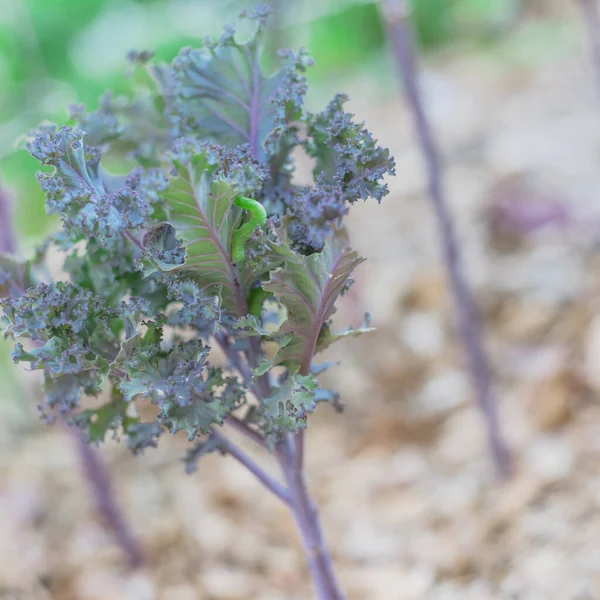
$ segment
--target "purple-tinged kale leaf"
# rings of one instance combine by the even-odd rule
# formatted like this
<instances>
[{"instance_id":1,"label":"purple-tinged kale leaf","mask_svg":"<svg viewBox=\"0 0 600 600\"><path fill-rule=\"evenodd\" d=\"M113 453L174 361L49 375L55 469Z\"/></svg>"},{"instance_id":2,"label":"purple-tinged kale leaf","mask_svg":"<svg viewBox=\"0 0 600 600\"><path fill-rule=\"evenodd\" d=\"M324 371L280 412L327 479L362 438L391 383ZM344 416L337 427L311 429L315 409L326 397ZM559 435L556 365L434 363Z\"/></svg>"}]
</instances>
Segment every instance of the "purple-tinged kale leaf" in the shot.
<instances>
[{"instance_id":1,"label":"purple-tinged kale leaf","mask_svg":"<svg viewBox=\"0 0 600 600\"><path fill-rule=\"evenodd\" d=\"M141 228L152 213L152 207L146 196L138 190L136 173L133 177L117 177L105 172L100 165L102 149L98 147L85 147L81 130L65 127L46 126L37 131L27 146L30 153L44 165L53 166L52 173L38 173L38 180L46 196L46 206L49 214L59 214L66 232L74 241L93 238L107 243L127 232Z\"/></svg>"},{"instance_id":2,"label":"purple-tinged kale leaf","mask_svg":"<svg viewBox=\"0 0 600 600\"><path fill-rule=\"evenodd\" d=\"M302 254L309 255L315 252L320 252L323 248L327 239L337 230L342 229L342 221L348 210L343 193L340 187L326 184L322 184L311 188L307 188L295 197L289 211L295 217L287 231L294 248Z\"/></svg>"},{"instance_id":3,"label":"purple-tinged kale leaf","mask_svg":"<svg viewBox=\"0 0 600 600\"><path fill-rule=\"evenodd\" d=\"M67 416L76 407L82 392L88 395L96 395L101 392L111 372L113 363L120 350L120 336L149 309L146 301L132 299L129 304L124 302L116 307L110 307L99 297L70 283L59 282L54 284L41 284L28 290L18 297L4 300L1 305L6 323L5 335L30 339L33 347L26 349L20 342L15 345L13 356L14 362L29 362L32 370L41 369L44 373L47 409Z\"/></svg>"},{"instance_id":4,"label":"purple-tinged kale leaf","mask_svg":"<svg viewBox=\"0 0 600 600\"><path fill-rule=\"evenodd\" d=\"M314 411L316 407L316 394L319 388L316 379L311 375L292 374L276 389L272 396L264 399L264 403L259 412L259 416L264 420L263 429L268 436L277 436L287 431L295 432L306 427L308 414Z\"/></svg>"},{"instance_id":5,"label":"purple-tinged kale leaf","mask_svg":"<svg viewBox=\"0 0 600 600\"><path fill-rule=\"evenodd\" d=\"M163 92L173 137L192 136L211 139L230 148L248 143L252 156L260 160L267 160L270 154L279 153L279 140L286 130L286 123L299 116L307 86L301 74L311 61L305 54L294 55L290 53L283 56L284 63L280 70L267 77L260 66L266 21L270 8L260 7L243 15L257 23L256 33L244 44L236 42L234 27L226 27L218 41L207 40L201 49L184 48L172 63L172 76Z\"/></svg>"},{"instance_id":6,"label":"purple-tinged kale leaf","mask_svg":"<svg viewBox=\"0 0 600 600\"><path fill-rule=\"evenodd\" d=\"M371 197L379 201L388 193L387 185L380 183L384 177L395 172L395 163L388 150L381 148L363 123L356 123L353 119L353 114L344 111L343 104L349 100L345 94L337 94L323 112L307 117L307 139L305 147L309 155L316 159L315 176L322 177L324 183L338 186L345 199L351 203L360 199L365 200Z\"/></svg>"},{"instance_id":7,"label":"purple-tinged kale leaf","mask_svg":"<svg viewBox=\"0 0 600 600\"><path fill-rule=\"evenodd\" d=\"M291 338L277 353L276 362L294 363L304 375L309 373L312 357L322 349L321 334L323 329L328 323L335 310L335 303L355 268L364 261L349 245L346 232L340 231L328 239L322 251L306 257L297 255L296 261L286 261L283 266L272 273L269 281L264 286L287 309L287 319L279 330L282 334L290 334Z\"/></svg>"},{"instance_id":8,"label":"purple-tinged kale leaf","mask_svg":"<svg viewBox=\"0 0 600 600\"><path fill-rule=\"evenodd\" d=\"M218 332L221 319L221 288L216 288L212 290L201 291L197 283L190 279L184 279L178 280L171 277L168 281L168 295L169 299L179 304L168 316L168 324L175 327L192 327L202 339L207 338Z\"/></svg>"},{"instance_id":9,"label":"purple-tinged kale leaf","mask_svg":"<svg viewBox=\"0 0 600 600\"><path fill-rule=\"evenodd\" d=\"M243 403L245 393L235 378L224 376L222 370L208 365L207 360L210 348L197 339L178 343L167 349L163 343L163 326L161 322L145 322L147 329L143 335L139 333L121 343L121 351L113 364L127 375L118 385L127 402L138 396L149 398L151 402L159 407L158 422L173 433L182 430L187 432L190 440L201 434L208 434L213 425L222 423L225 417Z\"/></svg>"},{"instance_id":10,"label":"purple-tinged kale leaf","mask_svg":"<svg viewBox=\"0 0 600 600\"><path fill-rule=\"evenodd\" d=\"M126 430L126 442L129 449L135 454L140 454L147 448L152 447L156 447L160 436L164 433L164 430L156 420L151 422L140 422L129 424Z\"/></svg>"},{"instance_id":11,"label":"purple-tinged kale leaf","mask_svg":"<svg viewBox=\"0 0 600 600\"><path fill-rule=\"evenodd\" d=\"M158 193L165 221L147 232L144 241L147 252L147 260L163 271L186 275L197 282L201 291L220 286L224 307L241 316L247 312L246 299L240 285L239 270L232 264L231 251L233 233L242 220L242 210L235 205L236 198L241 195L251 195L259 188L264 177L263 169L247 155L244 148L228 150L207 143L185 138L177 140L168 156L169 183Z\"/></svg>"}]
</instances>

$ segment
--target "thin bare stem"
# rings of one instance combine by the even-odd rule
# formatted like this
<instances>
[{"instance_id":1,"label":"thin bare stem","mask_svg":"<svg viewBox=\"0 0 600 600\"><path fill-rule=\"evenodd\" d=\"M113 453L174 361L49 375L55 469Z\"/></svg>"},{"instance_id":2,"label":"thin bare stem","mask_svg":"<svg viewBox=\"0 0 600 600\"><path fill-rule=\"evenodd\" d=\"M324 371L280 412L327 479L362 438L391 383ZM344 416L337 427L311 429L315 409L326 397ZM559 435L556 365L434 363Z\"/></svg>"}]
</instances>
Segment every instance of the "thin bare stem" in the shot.
<instances>
[{"instance_id":1,"label":"thin bare stem","mask_svg":"<svg viewBox=\"0 0 600 600\"><path fill-rule=\"evenodd\" d=\"M265 439L259 432L252 428L245 422L233 416L228 416L225 420L225 424L226 424L257 444L264 448L265 446Z\"/></svg>"},{"instance_id":2,"label":"thin bare stem","mask_svg":"<svg viewBox=\"0 0 600 600\"><path fill-rule=\"evenodd\" d=\"M318 600L345 600L337 581L330 556L323 537L317 509L307 487L302 467L303 459L299 454L303 452L303 443L297 438L293 440L289 435L280 447L279 458L288 486L289 500L290 509L295 519L297 527L307 559L313 583Z\"/></svg>"},{"instance_id":3,"label":"thin bare stem","mask_svg":"<svg viewBox=\"0 0 600 600\"><path fill-rule=\"evenodd\" d=\"M435 138L423 103L419 82L417 59L411 29L408 23L407 5L403 0L382 0L382 12L386 23L389 40L403 81L405 94L413 116L415 128L427 170L430 203L436 217L446 270L457 313L459 330L467 356L471 376L486 423L491 450L501 475L509 475L511 462L509 451L501 435L496 403L492 392L490 371L481 336L477 307L473 298L463 269L454 221L448 206L442 179L442 166Z\"/></svg>"},{"instance_id":4,"label":"thin bare stem","mask_svg":"<svg viewBox=\"0 0 600 600\"><path fill-rule=\"evenodd\" d=\"M139 566L142 561L142 554L121 513L114 497L109 477L96 452L85 441L79 431L68 428L76 439L78 452L82 466L95 498L98 510L114 534L117 542L126 555L131 566ZM0 251L8 253L15 253L15 237L8 197L0 188Z\"/></svg>"},{"instance_id":5,"label":"thin bare stem","mask_svg":"<svg viewBox=\"0 0 600 600\"><path fill-rule=\"evenodd\" d=\"M302 430L295 435L289 434L274 447L288 485L287 489L262 470L255 462L233 443L218 432L213 430L212 436L218 440L220 450L231 455L242 464L262 482L264 486L276 495L289 506L296 523L309 566L314 586L319 600L344 600L337 582L330 557L322 535L317 509L308 491L303 474L304 434ZM228 417L224 422L263 447L265 442L263 436L235 417ZM227 352L229 348L227 341L220 340L221 347Z\"/></svg>"},{"instance_id":6,"label":"thin bare stem","mask_svg":"<svg viewBox=\"0 0 600 600\"><path fill-rule=\"evenodd\" d=\"M98 510L112 531L119 545L125 553L131 566L139 566L142 562L142 554L136 541L130 531L115 499L108 472L102 463L96 451L85 440L79 431L69 427L76 441L79 454L86 477L92 489Z\"/></svg>"},{"instance_id":7,"label":"thin bare stem","mask_svg":"<svg viewBox=\"0 0 600 600\"><path fill-rule=\"evenodd\" d=\"M246 454L236 445L220 433L214 430L210 433L219 444L219 450L230 455L244 466L268 489L285 503L288 504L289 500L288 492L285 487L278 482L269 475Z\"/></svg>"},{"instance_id":8,"label":"thin bare stem","mask_svg":"<svg viewBox=\"0 0 600 600\"><path fill-rule=\"evenodd\" d=\"M0 252L11 254L14 253L16 248L14 230L12 223L12 215L11 204L7 193L0 187Z\"/></svg>"},{"instance_id":9,"label":"thin bare stem","mask_svg":"<svg viewBox=\"0 0 600 600\"><path fill-rule=\"evenodd\" d=\"M592 64L595 74L596 83L600 94L600 11L597 0L577 0L581 10L582 16L586 26L591 50L591 56Z\"/></svg>"}]
</instances>

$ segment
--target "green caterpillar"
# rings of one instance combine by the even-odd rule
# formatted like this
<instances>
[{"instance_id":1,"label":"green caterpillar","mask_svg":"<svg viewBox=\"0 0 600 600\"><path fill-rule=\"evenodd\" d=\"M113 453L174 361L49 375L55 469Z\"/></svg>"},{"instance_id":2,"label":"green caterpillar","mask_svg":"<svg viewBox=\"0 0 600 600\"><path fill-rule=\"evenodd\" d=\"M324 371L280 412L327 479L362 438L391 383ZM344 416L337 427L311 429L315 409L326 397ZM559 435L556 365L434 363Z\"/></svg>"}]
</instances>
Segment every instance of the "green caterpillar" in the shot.
<instances>
[{"instance_id":1,"label":"green caterpillar","mask_svg":"<svg viewBox=\"0 0 600 600\"><path fill-rule=\"evenodd\" d=\"M253 315L260 318L264 301L273 297L273 293L265 291L262 287L258 287L250 291L248 299L248 310L249 314Z\"/></svg>"},{"instance_id":2,"label":"green caterpillar","mask_svg":"<svg viewBox=\"0 0 600 600\"><path fill-rule=\"evenodd\" d=\"M242 196L238 196L235 200L235 205L252 213L253 218L233 232L232 238L231 251L233 264L237 264L243 261L245 256L245 244L257 226L265 225L267 215L264 207L258 201Z\"/></svg>"}]
</instances>

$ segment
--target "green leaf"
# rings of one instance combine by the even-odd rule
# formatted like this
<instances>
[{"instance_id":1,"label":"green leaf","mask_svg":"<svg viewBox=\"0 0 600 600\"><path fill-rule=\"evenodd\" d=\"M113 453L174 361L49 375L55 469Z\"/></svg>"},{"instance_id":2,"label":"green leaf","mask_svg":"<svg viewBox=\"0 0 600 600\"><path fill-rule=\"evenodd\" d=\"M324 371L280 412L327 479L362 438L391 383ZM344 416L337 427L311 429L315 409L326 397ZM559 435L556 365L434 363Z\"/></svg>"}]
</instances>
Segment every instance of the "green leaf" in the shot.
<instances>
[{"instance_id":1,"label":"green leaf","mask_svg":"<svg viewBox=\"0 0 600 600\"><path fill-rule=\"evenodd\" d=\"M191 474L197 471L197 464L199 459L203 456L210 453L221 450L222 446L222 442L220 438L218 438L213 435L209 435L207 439L197 442L192 448L188 449L184 458L182 459L185 465L185 469L186 473Z\"/></svg>"},{"instance_id":2,"label":"green leaf","mask_svg":"<svg viewBox=\"0 0 600 600\"><path fill-rule=\"evenodd\" d=\"M248 144L252 156L260 160L268 158L265 143L277 127L288 119L297 116L306 90L306 83L301 74L312 61L304 54L286 56L282 68L270 77L265 75L260 65L266 19L270 9L257 8L253 14L244 14L257 22L257 31L245 44L239 44L235 39L233 27L227 27L218 42L207 41L203 49L186 48L173 60L173 81L167 81L163 93L167 99L167 109L178 135L195 135L202 138L210 137L221 144L231 147Z\"/></svg>"},{"instance_id":3,"label":"green leaf","mask_svg":"<svg viewBox=\"0 0 600 600\"><path fill-rule=\"evenodd\" d=\"M126 413L128 405L121 397L116 397L110 402L96 409L89 409L81 412L73 419L76 425L84 429L86 439L89 443L104 442L106 435L109 431L116 431L121 424L127 419Z\"/></svg>"},{"instance_id":4,"label":"green leaf","mask_svg":"<svg viewBox=\"0 0 600 600\"><path fill-rule=\"evenodd\" d=\"M366 313L363 323L357 328L350 327L337 333L332 333L330 329L329 325L325 325L320 334L318 339L317 346L320 352L336 341L349 337L356 337L364 333L375 332L375 328L370 326L371 317L369 313Z\"/></svg>"},{"instance_id":5,"label":"green leaf","mask_svg":"<svg viewBox=\"0 0 600 600\"><path fill-rule=\"evenodd\" d=\"M220 424L228 413L240 406L244 398L244 391L236 378L224 377L221 369L209 367L206 361L210 348L196 338L165 349L162 344L162 326L163 321L146 323L148 329L144 335L137 334L121 343L121 351L112 366L127 374L127 379L119 382L119 388L128 402L138 395L148 398L160 408L157 422L173 433L183 430L187 432L190 439L209 432L211 425Z\"/></svg>"},{"instance_id":6,"label":"green leaf","mask_svg":"<svg viewBox=\"0 0 600 600\"><path fill-rule=\"evenodd\" d=\"M233 326L236 331L236 335L241 338L256 336L270 337L273 332L266 329L262 324L259 318L254 315L249 314L238 319Z\"/></svg>"},{"instance_id":7,"label":"green leaf","mask_svg":"<svg viewBox=\"0 0 600 600\"><path fill-rule=\"evenodd\" d=\"M164 431L158 421L154 421L145 423L137 422L129 423L126 429L126 440L128 448L135 454L139 454L149 447L156 447L158 438Z\"/></svg>"},{"instance_id":8,"label":"green leaf","mask_svg":"<svg viewBox=\"0 0 600 600\"><path fill-rule=\"evenodd\" d=\"M165 271L184 273L197 281L200 291L221 286L224 307L240 316L248 313L244 290L241 288L239 272L231 262L231 246L232 236L242 217L242 210L234 205L236 197L259 184L261 175L258 167L249 162L244 165L239 164L237 153L229 153L210 145L182 140L175 145L171 158L172 176L166 189L160 193L168 223L150 231L146 236L146 243L159 267ZM185 247L185 260L177 250L175 238Z\"/></svg>"},{"instance_id":9,"label":"green leaf","mask_svg":"<svg viewBox=\"0 0 600 600\"><path fill-rule=\"evenodd\" d=\"M62 415L68 415L71 411L77 407L81 394L80 376L76 375L66 375L53 378L45 375L44 380L45 404L42 414L46 414L46 408L49 408L51 415L45 415L51 419L55 413Z\"/></svg>"},{"instance_id":10,"label":"green leaf","mask_svg":"<svg viewBox=\"0 0 600 600\"><path fill-rule=\"evenodd\" d=\"M172 401L163 403L163 408L159 416L159 421L167 425L171 432L185 431L188 435L188 439L192 440L202 434L208 434L214 424L222 424L224 419L233 408L217 399L209 402L200 398L195 398L188 404L181 406Z\"/></svg>"},{"instance_id":11,"label":"green leaf","mask_svg":"<svg viewBox=\"0 0 600 600\"><path fill-rule=\"evenodd\" d=\"M284 362L297 364L303 374L309 373L312 357L325 346L319 344L319 339L322 329L333 314L335 301L343 290L352 272L363 260L354 250L349 247L346 233L341 231L329 238L322 251L307 257L296 255L295 259L273 273L269 282L264 285L266 290L272 292L278 301L287 309L288 317L280 329L281 333L291 333L291 339L277 354L276 363Z\"/></svg>"},{"instance_id":12,"label":"green leaf","mask_svg":"<svg viewBox=\"0 0 600 600\"><path fill-rule=\"evenodd\" d=\"M266 421L266 428L268 432L278 434L287 431L296 431L306 427L307 414L313 411L316 407L315 395L318 388L318 384L315 378L310 375L305 376L297 374L288 377L271 397L264 399L260 412Z\"/></svg>"}]
</instances>

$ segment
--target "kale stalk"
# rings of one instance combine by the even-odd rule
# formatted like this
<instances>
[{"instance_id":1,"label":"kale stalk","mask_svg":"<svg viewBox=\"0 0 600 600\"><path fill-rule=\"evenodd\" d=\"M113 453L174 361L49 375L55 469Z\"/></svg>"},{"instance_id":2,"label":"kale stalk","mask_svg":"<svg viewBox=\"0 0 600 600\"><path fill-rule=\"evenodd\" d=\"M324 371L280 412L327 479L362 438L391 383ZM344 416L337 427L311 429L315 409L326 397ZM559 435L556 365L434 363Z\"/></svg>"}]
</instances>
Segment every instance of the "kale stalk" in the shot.
<instances>
[{"instance_id":1,"label":"kale stalk","mask_svg":"<svg viewBox=\"0 0 600 600\"><path fill-rule=\"evenodd\" d=\"M471 376L486 423L491 450L500 473L505 476L509 474L511 467L510 453L501 435L495 399L492 392L490 370L481 337L477 307L467 282L462 263L455 225L447 203L442 178L442 167L438 147L425 109L419 84L417 59L408 18L408 8L405 0L382 0L382 12L387 28L389 41L403 81L406 98L413 117L416 132L427 171L430 203L436 217L448 279L454 298L457 314L459 331L467 356Z\"/></svg>"}]
</instances>

